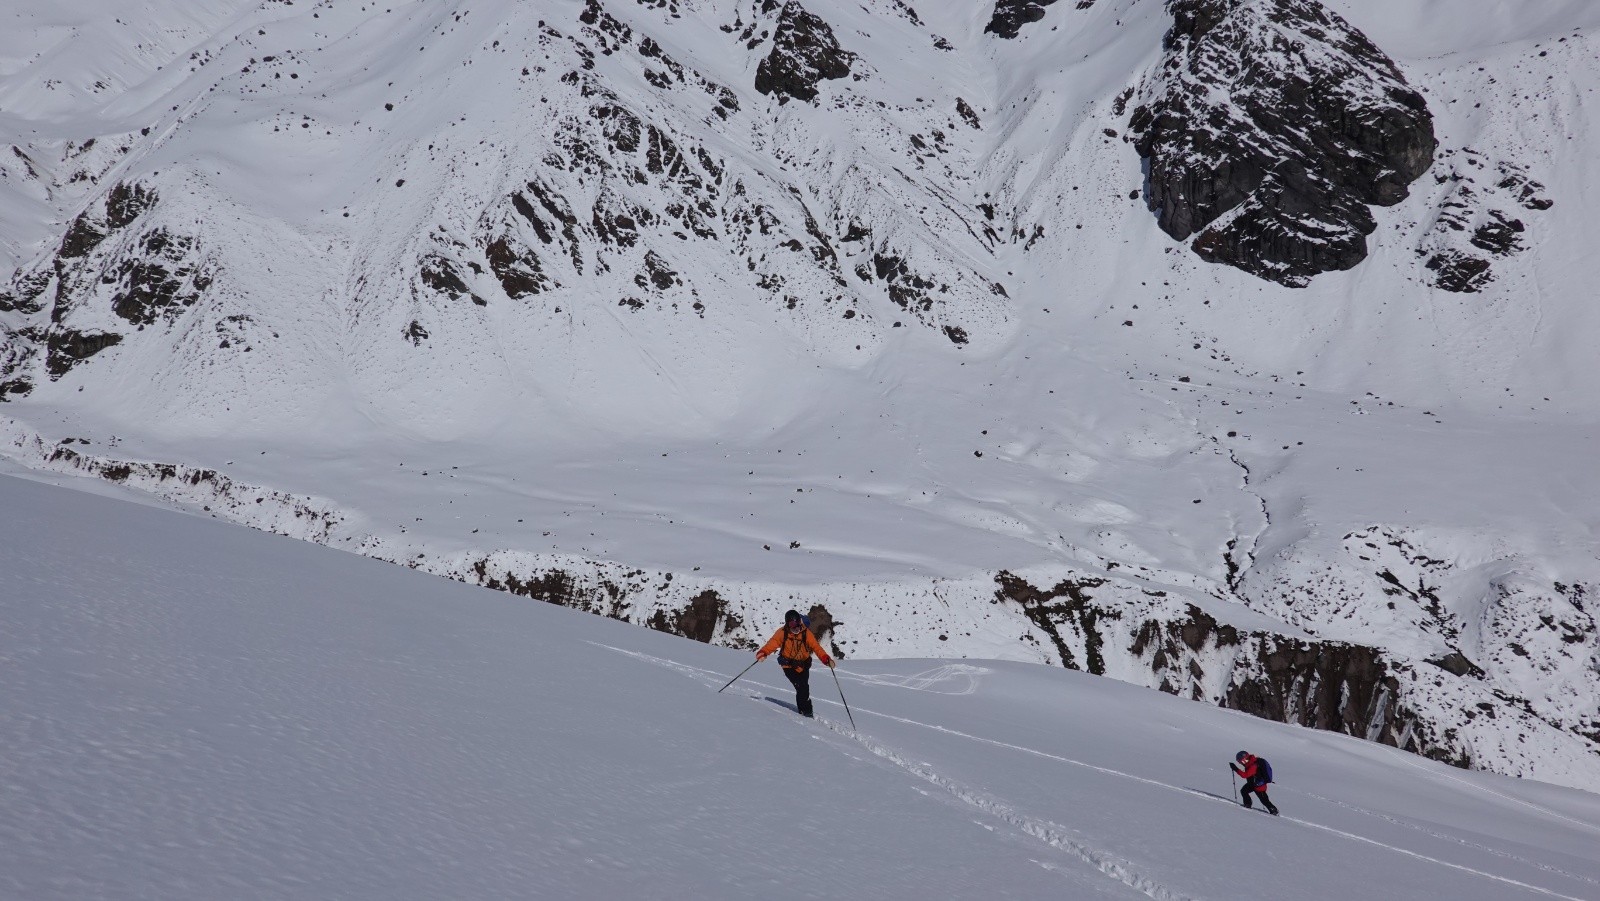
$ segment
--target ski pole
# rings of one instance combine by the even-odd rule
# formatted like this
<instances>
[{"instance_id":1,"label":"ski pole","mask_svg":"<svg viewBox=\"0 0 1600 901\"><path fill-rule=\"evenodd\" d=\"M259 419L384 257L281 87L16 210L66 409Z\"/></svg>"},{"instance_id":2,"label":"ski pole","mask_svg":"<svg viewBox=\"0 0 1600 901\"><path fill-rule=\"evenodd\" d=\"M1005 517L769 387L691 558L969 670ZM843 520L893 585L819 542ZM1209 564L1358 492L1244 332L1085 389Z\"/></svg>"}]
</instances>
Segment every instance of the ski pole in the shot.
<instances>
[{"instance_id":1,"label":"ski pole","mask_svg":"<svg viewBox=\"0 0 1600 901\"><path fill-rule=\"evenodd\" d=\"M842 692L842 687L839 682L836 671L831 665L829 668L835 680L837 688L839 692L853 731L856 729L848 703Z\"/></svg>"},{"instance_id":2,"label":"ski pole","mask_svg":"<svg viewBox=\"0 0 1600 901\"><path fill-rule=\"evenodd\" d=\"M719 689L718 693L720 693L735 682L744 675L760 661L759 657L757 660L753 662L721 688Z\"/></svg>"},{"instance_id":3,"label":"ski pole","mask_svg":"<svg viewBox=\"0 0 1600 901\"><path fill-rule=\"evenodd\" d=\"M1231 792L1233 796L1238 794L1237 787L1237 774L1231 764L1229 767L1230 771Z\"/></svg>"}]
</instances>

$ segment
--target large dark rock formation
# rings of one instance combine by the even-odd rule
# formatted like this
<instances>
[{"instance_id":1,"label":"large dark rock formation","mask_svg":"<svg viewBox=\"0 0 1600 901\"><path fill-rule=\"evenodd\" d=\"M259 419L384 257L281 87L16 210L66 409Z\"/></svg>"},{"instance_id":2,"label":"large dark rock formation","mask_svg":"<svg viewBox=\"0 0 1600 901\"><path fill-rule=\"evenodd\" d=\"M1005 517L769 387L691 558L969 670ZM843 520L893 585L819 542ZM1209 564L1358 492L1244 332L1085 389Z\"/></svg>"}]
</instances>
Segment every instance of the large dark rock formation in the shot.
<instances>
[{"instance_id":1,"label":"large dark rock formation","mask_svg":"<svg viewBox=\"0 0 1600 901\"><path fill-rule=\"evenodd\" d=\"M758 66L755 82L756 89L762 93L776 95L781 103L791 97L809 102L816 97L816 85L823 80L843 78L849 75L854 55L841 48L827 22L791 0L782 9L774 35L772 51Z\"/></svg>"},{"instance_id":2,"label":"large dark rock formation","mask_svg":"<svg viewBox=\"0 0 1600 901\"><path fill-rule=\"evenodd\" d=\"M1193 250L1207 261L1226 263L1285 285L1303 286L1317 273L1351 268L1366 257L1366 236L1376 228L1369 205L1392 205L1407 197L1409 184L1430 167L1437 144L1427 105L1389 58L1363 34L1314 0L1168 0L1174 23L1165 40L1166 57L1129 124L1147 169L1146 198L1163 231L1179 241L1194 237Z\"/></svg>"},{"instance_id":3,"label":"large dark rock formation","mask_svg":"<svg viewBox=\"0 0 1600 901\"><path fill-rule=\"evenodd\" d=\"M1023 26L1041 20L1045 15L1045 8L1054 4L1058 0L996 0L994 9L991 19L984 29L986 33L993 33L1003 38L1012 39L1017 37Z\"/></svg>"}]
</instances>

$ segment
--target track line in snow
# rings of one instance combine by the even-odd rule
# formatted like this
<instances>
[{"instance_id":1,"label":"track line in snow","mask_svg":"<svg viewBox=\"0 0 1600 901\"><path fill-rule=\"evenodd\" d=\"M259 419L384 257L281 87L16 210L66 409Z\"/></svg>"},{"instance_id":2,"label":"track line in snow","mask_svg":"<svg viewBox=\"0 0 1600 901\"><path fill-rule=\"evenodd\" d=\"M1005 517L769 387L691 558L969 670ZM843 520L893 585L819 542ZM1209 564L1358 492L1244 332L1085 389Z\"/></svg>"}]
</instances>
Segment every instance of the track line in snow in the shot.
<instances>
[{"instance_id":1,"label":"track line in snow","mask_svg":"<svg viewBox=\"0 0 1600 901\"><path fill-rule=\"evenodd\" d=\"M1362 836L1317 823L1288 817L1280 817L1291 822L1340 836L1353 841L1369 844L1421 860L1430 862L1544 895L1568 901L1585 901L1581 899L1538 886L1435 858Z\"/></svg>"},{"instance_id":2,"label":"track line in snow","mask_svg":"<svg viewBox=\"0 0 1600 901\"><path fill-rule=\"evenodd\" d=\"M942 790L953 797L1056 849L1066 852L1102 873L1157 901L1200 901L1194 897L1180 893L1138 870L1131 862L1076 840L1069 835L1071 830L1058 824L1025 815L999 800L936 773L928 765L912 761L886 745L826 719L816 718L815 723L842 737L852 740L873 755ZM590 644L684 673L705 684L717 684L713 672L650 655L589 641ZM774 703L765 694L744 692L744 696L761 703L777 714L793 718L793 709L787 705ZM783 690L754 679L748 679L748 685L774 691Z\"/></svg>"},{"instance_id":3,"label":"track line in snow","mask_svg":"<svg viewBox=\"0 0 1600 901\"><path fill-rule=\"evenodd\" d=\"M1180 793L1192 795L1232 806L1233 802L1196 790L1170 784L1034 749L973 735L933 724L924 723L875 711L867 708L854 708L866 713L956 736L1045 758L1144 783ZM1324 825L1292 817L1283 816L1278 819L1337 835L1354 841L1388 849L1396 853L1443 866L1566 901L1585 901L1552 890L1433 857Z\"/></svg>"},{"instance_id":4,"label":"track line in snow","mask_svg":"<svg viewBox=\"0 0 1600 901\"><path fill-rule=\"evenodd\" d=\"M1531 802L1505 795L1488 788L1450 774L1429 770L1419 764L1401 757L1400 762L1408 766L1421 770L1432 776L1453 781L1506 801L1520 805L1543 814L1584 828L1589 831L1600 832L1599 826L1561 814Z\"/></svg>"},{"instance_id":5,"label":"track line in snow","mask_svg":"<svg viewBox=\"0 0 1600 901\"><path fill-rule=\"evenodd\" d=\"M1430 829L1417 823L1407 821L1400 818L1335 799L1296 789L1287 789L1290 793L1314 799L1352 811L1384 820L1398 826L1420 832L1440 840L1454 842L1473 849L1559 876L1600 886L1600 879L1569 872L1554 866L1527 859L1503 850Z\"/></svg>"},{"instance_id":6,"label":"track line in snow","mask_svg":"<svg viewBox=\"0 0 1600 901\"><path fill-rule=\"evenodd\" d=\"M1198 790L1175 785L1015 744L975 735L946 727L914 720L861 707L853 707L852 710L970 740L1088 769L1105 774L1147 784L1178 793L1232 806L1233 802ZM1332 834L1357 842L1387 849L1401 855L1429 862L1543 895L1568 901L1584 901L1586 900L1534 885L1437 858L1324 825L1292 817L1282 816L1278 819ZM716 676L711 671L639 653L590 642L598 646L694 675L698 679L703 680L703 676ZM865 737L858 737L865 747L884 758ZM782 689L751 679L753 684L775 691ZM1054 844L1038 833L1024 829L1028 833ZM816 700L832 704L839 704L823 697ZM1534 809L1549 813L1536 805L1525 804ZM908 768L908 772L921 776L920 772ZM1145 891L1142 887L1130 882L1130 886ZM1030 819L1012 812L1019 819ZM1498 793L1486 790L1491 794L1506 798ZM1178 898L1183 896L1169 895L1164 897ZM999 814L994 814L1002 819L1007 818ZM1070 847L1058 846L1070 851ZM908 763L908 767L918 766ZM1574 820L1581 825L1588 825ZM1514 801L1518 799L1505 798Z\"/></svg>"},{"instance_id":7,"label":"track line in snow","mask_svg":"<svg viewBox=\"0 0 1600 901\"><path fill-rule=\"evenodd\" d=\"M963 664L948 664L909 676L881 674L851 673L846 677L865 684L879 685L947 695L966 695L975 693L980 677L993 671L987 668ZM948 683L963 680L964 686L957 689L946 690L934 687L944 683Z\"/></svg>"},{"instance_id":8,"label":"track line in snow","mask_svg":"<svg viewBox=\"0 0 1600 901\"><path fill-rule=\"evenodd\" d=\"M1180 893L1138 870L1131 862L1078 841L1070 836L1068 827L1020 813L1008 805L981 792L938 774L927 765L911 761L887 746L856 732L850 731L831 721L819 720L822 725L839 735L853 740L873 754L912 775L936 786L957 799L1052 847L1068 853L1104 874L1157 901L1198 901L1191 896Z\"/></svg>"},{"instance_id":9,"label":"track line in snow","mask_svg":"<svg viewBox=\"0 0 1600 901\"><path fill-rule=\"evenodd\" d=\"M716 675L713 671L680 663L640 652L633 651L593 641L586 641L589 645L609 650L653 664L681 672L699 681L706 682L708 677L712 677Z\"/></svg>"}]
</instances>

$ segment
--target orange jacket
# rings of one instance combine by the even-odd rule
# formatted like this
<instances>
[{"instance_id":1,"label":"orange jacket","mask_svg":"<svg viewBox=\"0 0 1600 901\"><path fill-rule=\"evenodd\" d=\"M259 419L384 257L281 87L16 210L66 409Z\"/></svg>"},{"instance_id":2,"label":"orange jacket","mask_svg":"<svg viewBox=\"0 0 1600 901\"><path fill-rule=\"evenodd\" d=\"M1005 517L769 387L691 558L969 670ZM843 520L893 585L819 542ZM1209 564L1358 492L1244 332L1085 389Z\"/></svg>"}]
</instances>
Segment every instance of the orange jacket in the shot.
<instances>
[{"instance_id":1,"label":"orange jacket","mask_svg":"<svg viewBox=\"0 0 1600 901\"><path fill-rule=\"evenodd\" d=\"M790 660L801 664L809 662L813 652L820 658L824 665L832 666L833 662L809 629L803 626L799 633L791 636L787 632L786 627L780 627L758 652L758 659L763 659L776 651L782 660Z\"/></svg>"}]
</instances>

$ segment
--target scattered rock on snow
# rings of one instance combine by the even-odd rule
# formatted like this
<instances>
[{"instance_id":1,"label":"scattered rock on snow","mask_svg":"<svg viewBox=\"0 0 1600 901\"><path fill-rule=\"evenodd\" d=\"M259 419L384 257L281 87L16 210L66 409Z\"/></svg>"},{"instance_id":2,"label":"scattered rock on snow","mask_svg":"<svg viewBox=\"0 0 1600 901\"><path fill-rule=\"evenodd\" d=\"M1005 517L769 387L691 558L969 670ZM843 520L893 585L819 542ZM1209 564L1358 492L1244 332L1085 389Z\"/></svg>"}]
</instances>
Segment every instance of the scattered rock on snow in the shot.
<instances>
[{"instance_id":1,"label":"scattered rock on snow","mask_svg":"<svg viewBox=\"0 0 1600 901\"><path fill-rule=\"evenodd\" d=\"M1530 178L1523 166L1507 161L1493 161L1471 149L1445 151L1440 157L1449 167L1435 173L1435 183L1446 188L1433 224L1422 238L1417 250L1435 288L1460 293L1477 293L1495 279L1493 264L1522 252L1527 246L1525 216L1541 213L1553 206L1541 183Z\"/></svg>"}]
</instances>

